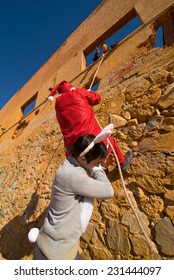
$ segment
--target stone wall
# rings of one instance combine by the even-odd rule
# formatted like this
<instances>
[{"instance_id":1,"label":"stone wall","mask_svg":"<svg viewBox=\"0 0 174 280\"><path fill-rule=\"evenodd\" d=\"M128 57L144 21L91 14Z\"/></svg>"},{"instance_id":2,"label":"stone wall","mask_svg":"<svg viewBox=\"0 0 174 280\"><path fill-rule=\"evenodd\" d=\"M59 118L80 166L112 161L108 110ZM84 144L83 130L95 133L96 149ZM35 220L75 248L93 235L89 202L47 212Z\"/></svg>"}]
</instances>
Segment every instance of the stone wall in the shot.
<instances>
[{"instance_id":1,"label":"stone wall","mask_svg":"<svg viewBox=\"0 0 174 280\"><path fill-rule=\"evenodd\" d=\"M95 114L103 128L109 122L113 122L115 127L113 135L124 153L131 148L134 154L134 158L131 167L123 175L126 188L126 193L122 185L118 171L112 168L109 169L108 177L111 181L115 191L114 198L107 200L96 200L94 211L86 232L81 237L81 259L174 259L174 174L174 65L174 46L161 49L156 49L140 52L120 67L104 75L98 90L102 97L102 103L95 108ZM34 226L41 227L50 199L51 187L55 171L65 157L61 133L55 117L54 109L45 117L37 119L25 127L22 133L8 143L1 144L0 179L0 251L2 259L32 259L33 245L27 241L27 232ZM151 242L152 247L149 247L148 243L137 222L136 215L137 215L146 234ZM132 209L126 195L128 196L133 205ZM156 248L156 253L151 248Z\"/></svg>"},{"instance_id":2,"label":"stone wall","mask_svg":"<svg viewBox=\"0 0 174 280\"><path fill-rule=\"evenodd\" d=\"M86 259L166 259L174 259L174 246L174 211L174 112L174 55L173 53L174 47L162 49L156 49L142 53L127 64L103 79L100 86L104 98L100 107L96 113L103 127L106 122L113 122L115 129L115 137L125 153L130 147L134 152L134 157L133 162L129 170L124 174L124 178L128 195L147 235L153 242L150 248L144 234L138 225L136 217L126 197L124 189L121 184L118 173L116 174L115 170L111 171L108 176L113 183L115 191L115 195L113 199L96 203L96 210L93 215L92 220L86 232L82 237L82 256ZM158 253L154 253L154 244L157 249Z\"/></svg>"},{"instance_id":3,"label":"stone wall","mask_svg":"<svg viewBox=\"0 0 174 280\"><path fill-rule=\"evenodd\" d=\"M174 65L174 47L170 46L163 49L152 49L156 39L156 29L162 24L165 32L165 40L169 46L173 43L173 37L169 36L173 28L173 0L126 0L126 6L124 1L106 0L69 36L66 41L36 73L13 97L0 112L0 241L0 259L32 259L34 246L28 242L27 236L29 229L35 226L41 227L50 199L51 187L55 172L58 167L65 158L62 136L55 116L54 105L47 102L48 88L61 80L69 80L76 86L88 88L100 63L100 59L86 68L86 56L129 21L137 15L143 24L138 30L119 43L116 49L106 55L101 65L94 82L100 82L98 91L102 97L102 103L94 108L96 116L102 127L113 121L115 127L113 135L124 153L131 148L134 154L134 158L131 166L128 171L123 174L125 184L121 182L119 172L110 166L108 176L112 183L115 191L115 196L111 200L95 201L95 208L87 230L81 237L80 250L82 259L174 259L174 253L174 176ZM22 119L22 108L36 96L36 107L34 111ZM154 9L150 8L153 1Z\"/></svg>"}]
</instances>

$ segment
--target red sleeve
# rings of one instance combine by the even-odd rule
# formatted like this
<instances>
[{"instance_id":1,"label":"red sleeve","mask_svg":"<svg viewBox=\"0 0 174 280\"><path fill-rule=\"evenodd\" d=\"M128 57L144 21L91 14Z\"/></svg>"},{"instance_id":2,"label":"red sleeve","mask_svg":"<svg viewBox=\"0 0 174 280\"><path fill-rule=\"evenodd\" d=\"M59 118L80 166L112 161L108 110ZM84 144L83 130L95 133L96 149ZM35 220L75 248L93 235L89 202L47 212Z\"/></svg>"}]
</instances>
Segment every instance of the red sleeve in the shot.
<instances>
[{"instance_id":1,"label":"red sleeve","mask_svg":"<svg viewBox=\"0 0 174 280\"><path fill-rule=\"evenodd\" d=\"M58 88L60 84L57 84L52 90L50 94L50 96L54 96L55 95Z\"/></svg>"},{"instance_id":2,"label":"red sleeve","mask_svg":"<svg viewBox=\"0 0 174 280\"><path fill-rule=\"evenodd\" d=\"M98 93L94 91L90 91L83 89L82 88L83 92L83 95L84 93L86 97L90 106L93 106L99 104L101 102L101 98L99 94Z\"/></svg>"}]
</instances>

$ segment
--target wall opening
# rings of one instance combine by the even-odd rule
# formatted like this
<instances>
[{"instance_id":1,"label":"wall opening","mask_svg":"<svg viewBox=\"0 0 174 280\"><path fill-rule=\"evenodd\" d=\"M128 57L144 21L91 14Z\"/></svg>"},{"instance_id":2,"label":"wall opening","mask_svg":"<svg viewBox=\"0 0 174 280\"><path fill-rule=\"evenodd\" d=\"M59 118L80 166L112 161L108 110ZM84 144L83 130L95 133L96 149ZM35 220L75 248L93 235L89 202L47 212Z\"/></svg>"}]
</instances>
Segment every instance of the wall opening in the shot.
<instances>
[{"instance_id":1,"label":"wall opening","mask_svg":"<svg viewBox=\"0 0 174 280\"><path fill-rule=\"evenodd\" d=\"M97 83L93 85L91 89L91 90L96 91L97 91L99 86L99 82L95 82Z\"/></svg>"},{"instance_id":2,"label":"wall opening","mask_svg":"<svg viewBox=\"0 0 174 280\"><path fill-rule=\"evenodd\" d=\"M87 90L91 87L91 89L91 90L96 91L97 91L98 88L100 83L100 78L99 80L97 76L96 76L93 82L92 87L91 86L91 85L92 81L92 79L90 79L85 85L84 83L84 88Z\"/></svg>"},{"instance_id":3,"label":"wall opening","mask_svg":"<svg viewBox=\"0 0 174 280\"><path fill-rule=\"evenodd\" d=\"M110 49L111 48L113 47L116 48L118 44L119 47L119 42L121 41L133 32L142 25L142 23L139 18L140 17L136 16L130 20L129 21L127 24L123 25L120 28L120 29L111 36L106 39L102 41L100 41L100 43L96 45L92 52L89 53L86 57L86 67L87 67L95 62L93 60L96 52L95 48L98 48L98 54L99 58L102 54L101 45L104 41ZM124 23L124 18L123 21Z\"/></svg>"},{"instance_id":4,"label":"wall opening","mask_svg":"<svg viewBox=\"0 0 174 280\"><path fill-rule=\"evenodd\" d=\"M35 108L36 101L38 93L36 93L33 97L28 100L21 108L22 114L22 118L25 116Z\"/></svg>"},{"instance_id":5,"label":"wall opening","mask_svg":"<svg viewBox=\"0 0 174 280\"><path fill-rule=\"evenodd\" d=\"M163 27L161 26L160 25L156 31L156 37L157 35L156 41L154 47L155 48L160 47L161 49L164 45L163 40Z\"/></svg>"}]
</instances>

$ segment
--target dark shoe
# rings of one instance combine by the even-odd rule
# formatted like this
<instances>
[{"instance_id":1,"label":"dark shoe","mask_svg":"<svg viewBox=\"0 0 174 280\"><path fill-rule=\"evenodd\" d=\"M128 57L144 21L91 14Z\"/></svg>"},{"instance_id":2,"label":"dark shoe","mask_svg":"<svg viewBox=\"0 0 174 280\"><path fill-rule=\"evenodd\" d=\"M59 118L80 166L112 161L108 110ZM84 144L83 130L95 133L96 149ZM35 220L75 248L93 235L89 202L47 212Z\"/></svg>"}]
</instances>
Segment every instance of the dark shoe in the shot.
<instances>
[{"instance_id":1,"label":"dark shoe","mask_svg":"<svg viewBox=\"0 0 174 280\"><path fill-rule=\"evenodd\" d=\"M133 158L133 154L132 150L129 150L125 155L125 161L122 165L121 163L121 169L124 171L129 167L131 163Z\"/></svg>"}]
</instances>

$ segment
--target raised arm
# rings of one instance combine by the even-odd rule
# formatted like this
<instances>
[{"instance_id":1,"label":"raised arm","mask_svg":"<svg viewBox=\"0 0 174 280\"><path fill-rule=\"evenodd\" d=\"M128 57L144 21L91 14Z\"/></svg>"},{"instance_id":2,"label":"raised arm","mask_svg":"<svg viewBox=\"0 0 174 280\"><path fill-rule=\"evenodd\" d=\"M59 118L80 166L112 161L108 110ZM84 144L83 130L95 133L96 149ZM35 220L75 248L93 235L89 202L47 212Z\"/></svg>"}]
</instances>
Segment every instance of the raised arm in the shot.
<instances>
[{"instance_id":1,"label":"raised arm","mask_svg":"<svg viewBox=\"0 0 174 280\"><path fill-rule=\"evenodd\" d=\"M98 105L101 101L101 97L100 96L97 92L90 90L89 91L84 89L81 89L82 93L86 98L87 99L90 106Z\"/></svg>"},{"instance_id":2,"label":"raised arm","mask_svg":"<svg viewBox=\"0 0 174 280\"><path fill-rule=\"evenodd\" d=\"M79 167L78 168L77 173L72 174L71 180L71 184L67 183L66 186L66 190L71 191L78 195L94 198L102 199L111 198L114 194L114 190L104 171L98 169L93 171L92 177L88 176L85 170Z\"/></svg>"}]
</instances>

